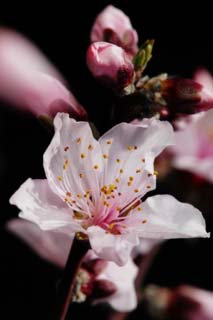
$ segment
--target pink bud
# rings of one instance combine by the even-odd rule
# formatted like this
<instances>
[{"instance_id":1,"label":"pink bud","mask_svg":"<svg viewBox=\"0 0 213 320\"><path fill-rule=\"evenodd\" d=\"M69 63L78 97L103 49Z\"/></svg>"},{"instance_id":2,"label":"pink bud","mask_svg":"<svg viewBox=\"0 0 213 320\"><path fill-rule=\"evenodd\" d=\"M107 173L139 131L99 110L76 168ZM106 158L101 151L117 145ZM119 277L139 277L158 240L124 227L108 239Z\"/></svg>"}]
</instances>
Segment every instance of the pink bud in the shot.
<instances>
[{"instance_id":1,"label":"pink bud","mask_svg":"<svg viewBox=\"0 0 213 320\"><path fill-rule=\"evenodd\" d=\"M213 92L210 91L201 84L190 79L176 78L172 78L164 81L162 85L162 96L166 101L170 109L177 113L184 113L191 114L202 111L205 111L213 107Z\"/></svg>"},{"instance_id":2,"label":"pink bud","mask_svg":"<svg viewBox=\"0 0 213 320\"><path fill-rule=\"evenodd\" d=\"M138 36L136 30L132 26L129 17L127 16L120 10L111 5L109 5L98 15L93 25L91 32L91 42L104 41L110 42L115 44L121 47L128 53L130 57L133 57L136 53L138 49L137 42L138 44Z\"/></svg>"},{"instance_id":3,"label":"pink bud","mask_svg":"<svg viewBox=\"0 0 213 320\"><path fill-rule=\"evenodd\" d=\"M87 52L87 64L94 77L98 78L102 82L106 85L111 87L115 87L120 89L126 87L132 82L134 74L134 68L132 63L128 56L123 49L115 45L104 42L97 42L90 45Z\"/></svg>"},{"instance_id":4,"label":"pink bud","mask_svg":"<svg viewBox=\"0 0 213 320\"><path fill-rule=\"evenodd\" d=\"M37 116L47 116L52 117L58 112L67 112L76 117L83 117L87 114L84 109L78 102L69 90L64 85L65 81L59 73L37 48L28 40L21 35L12 30L1 28L0 33L0 99L5 101L15 107L32 113Z\"/></svg>"}]
</instances>

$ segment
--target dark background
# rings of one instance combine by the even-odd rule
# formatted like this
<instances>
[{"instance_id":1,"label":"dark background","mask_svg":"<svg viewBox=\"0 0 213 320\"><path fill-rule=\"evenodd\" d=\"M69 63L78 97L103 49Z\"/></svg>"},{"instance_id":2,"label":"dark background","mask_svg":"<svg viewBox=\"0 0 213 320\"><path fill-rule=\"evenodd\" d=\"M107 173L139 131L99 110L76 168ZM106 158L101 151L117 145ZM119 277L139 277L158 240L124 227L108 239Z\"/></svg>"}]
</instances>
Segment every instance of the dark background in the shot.
<instances>
[{"instance_id":1,"label":"dark background","mask_svg":"<svg viewBox=\"0 0 213 320\"><path fill-rule=\"evenodd\" d=\"M89 34L94 18L107 4L112 3L120 8L130 16L133 25L138 31L141 43L148 38L156 39L153 58L147 70L150 75L164 72L190 77L195 69L199 66L204 66L213 72L212 18L210 6L204 1L190 4L185 1L163 1L157 2L135 1L122 0L124 1L79 1L59 2L49 4L45 3L31 2L16 5L8 2L0 10L0 25L12 27L23 33L33 40L59 69L68 81L75 95L89 112L91 117L102 132L108 127L107 118L107 111L112 99L111 93L97 84L86 68L85 55L89 42ZM0 319L47 319L46 315L54 299L55 283L61 272L32 254L30 250L14 237L6 233L3 229L4 223L13 217L17 216L18 210L9 206L8 199L21 183L29 177L36 178L43 177L42 155L51 139L39 125L36 119L28 115L23 115L5 105L0 104L0 217L2 229L0 235ZM169 241L163 248L147 280L163 285L174 286L182 282L190 283L204 288L213 289L213 282L211 271L213 266L210 258L212 245L209 240L200 240L195 242L180 241ZM171 193L168 186L163 184L160 191ZM98 309L92 312L98 318ZM78 313L74 319L82 319ZM184 198L180 191L179 196L180 200ZM211 230L211 218L208 226ZM205 201L211 201L208 197Z\"/></svg>"}]
</instances>

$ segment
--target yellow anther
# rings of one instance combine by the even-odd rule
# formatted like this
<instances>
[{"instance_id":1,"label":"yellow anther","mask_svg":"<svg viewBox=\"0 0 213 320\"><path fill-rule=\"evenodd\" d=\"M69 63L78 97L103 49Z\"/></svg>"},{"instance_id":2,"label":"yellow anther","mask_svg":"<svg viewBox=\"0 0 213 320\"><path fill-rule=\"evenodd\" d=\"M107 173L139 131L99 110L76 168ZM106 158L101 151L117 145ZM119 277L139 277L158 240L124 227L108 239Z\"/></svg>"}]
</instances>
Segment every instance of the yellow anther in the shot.
<instances>
[{"instance_id":1,"label":"yellow anther","mask_svg":"<svg viewBox=\"0 0 213 320\"><path fill-rule=\"evenodd\" d=\"M154 175L158 176L159 174L159 173L156 169L154 172Z\"/></svg>"},{"instance_id":2,"label":"yellow anther","mask_svg":"<svg viewBox=\"0 0 213 320\"><path fill-rule=\"evenodd\" d=\"M137 168L136 173L140 173L141 171L142 170L138 169Z\"/></svg>"},{"instance_id":3,"label":"yellow anther","mask_svg":"<svg viewBox=\"0 0 213 320\"><path fill-rule=\"evenodd\" d=\"M83 178L84 176L81 172L79 175L80 178Z\"/></svg>"},{"instance_id":4,"label":"yellow anther","mask_svg":"<svg viewBox=\"0 0 213 320\"><path fill-rule=\"evenodd\" d=\"M139 212L143 210L141 209L143 208L139 207L137 209Z\"/></svg>"},{"instance_id":5,"label":"yellow anther","mask_svg":"<svg viewBox=\"0 0 213 320\"><path fill-rule=\"evenodd\" d=\"M129 178L129 181L133 181L134 179L133 175L132 177L131 175Z\"/></svg>"},{"instance_id":6,"label":"yellow anther","mask_svg":"<svg viewBox=\"0 0 213 320\"><path fill-rule=\"evenodd\" d=\"M127 186L131 186L132 184L133 183L129 181L127 184L129 185Z\"/></svg>"},{"instance_id":7,"label":"yellow anther","mask_svg":"<svg viewBox=\"0 0 213 320\"><path fill-rule=\"evenodd\" d=\"M88 150L92 150L93 148L93 147L90 143L88 146Z\"/></svg>"},{"instance_id":8,"label":"yellow anther","mask_svg":"<svg viewBox=\"0 0 213 320\"><path fill-rule=\"evenodd\" d=\"M149 185L147 185L147 189L150 189L152 187Z\"/></svg>"},{"instance_id":9,"label":"yellow anther","mask_svg":"<svg viewBox=\"0 0 213 320\"><path fill-rule=\"evenodd\" d=\"M123 172L123 169L120 169L120 174L124 173Z\"/></svg>"},{"instance_id":10,"label":"yellow anther","mask_svg":"<svg viewBox=\"0 0 213 320\"><path fill-rule=\"evenodd\" d=\"M66 197L65 196L64 200L67 204L69 201L70 200Z\"/></svg>"},{"instance_id":11,"label":"yellow anther","mask_svg":"<svg viewBox=\"0 0 213 320\"><path fill-rule=\"evenodd\" d=\"M83 160L85 157L86 157L84 153L80 153L82 154L80 155Z\"/></svg>"},{"instance_id":12,"label":"yellow anther","mask_svg":"<svg viewBox=\"0 0 213 320\"><path fill-rule=\"evenodd\" d=\"M79 137L76 141L78 144L81 143L81 138Z\"/></svg>"},{"instance_id":13,"label":"yellow anther","mask_svg":"<svg viewBox=\"0 0 213 320\"><path fill-rule=\"evenodd\" d=\"M79 198L80 200L81 196L80 194L79 194L77 194L77 198Z\"/></svg>"},{"instance_id":14,"label":"yellow anther","mask_svg":"<svg viewBox=\"0 0 213 320\"><path fill-rule=\"evenodd\" d=\"M107 154L103 154L103 158L106 159L108 159L108 155Z\"/></svg>"},{"instance_id":15,"label":"yellow anther","mask_svg":"<svg viewBox=\"0 0 213 320\"><path fill-rule=\"evenodd\" d=\"M144 164L145 162L145 158L142 158L141 160Z\"/></svg>"},{"instance_id":16,"label":"yellow anther","mask_svg":"<svg viewBox=\"0 0 213 320\"><path fill-rule=\"evenodd\" d=\"M135 194L136 193L140 191L136 188L137 189L134 189Z\"/></svg>"},{"instance_id":17,"label":"yellow anther","mask_svg":"<svg viewBox=\"0 0 213 320\"><path fill-rule=\"evenodd\" d=\"M106 194L108 195L112 193L116 188L116 186L114 184L110 184L108 188L105 189Z\"/></svg>"},{"instance_id":18,"label":"yellow anther","mask_svg":"<svg viewBox=\"0 0 213 320\"><path fill-rule=\"evenodd\" d=\"M94 165L93 169L94 168L96 170L98 170L99 166L98 168L98 165Z\"/></svg>"},{"instance_id":19,"label":"yellow anther","mask_svg":"<svg viewBox=\"0 0 213 320\"><path fill-rule=\"evenodd\" d=\"M122 161L120 159L116 159L116 162L119 163Z\"/></svg>"},{"instance_id":20,"label":"yellow anther","mask_svg":"<svg viewBox=\"0 0 213 320\"><path fill-rule=\"evenodd\" d=\"M130 152L132 150L132 146L128 146L127 148Z\"/></svg>"},{"instance_id":21,"label":"yellow anther","mask_svg":"<svg viewBox=\"0 0 213 320\"><path fill-rule=\"evenodd\" d=\"M118 211L122 210L120 209L122 208L118 206L116 209Z\"/></svg>"},{"instance_id":22,"label":"yellow anther","mask_svg":"<svg viewBox=\"0 0 213 320\"><path fill-rule=\"evenodd\" d=\"M134 146L134 150L137 150L139 148L136 146Z\"/></svg>"},{"instance_id":23,"label":"yellow anther","mask_svg":"<svg viewBox=\"0 0 213 320\"><path fill-rule=\"evenodd\" d=\"M114 228L115 224L113 223L111 223L108 227L108 229L112 230Z\"/></svg>"},{"instance_id":24,"label":"yellow anther","mask_svg":"<svg viewBox=\"0 0 213 320\"><path fill-rule=\"evenodd\" d=\"M76 200L73 200L72 203L75 204L76 202Z\"/></svg>"},{"instance_id":25,"label":"yellow anther","mask_svg":"<svg viewBox=\"0 0 213 320\"><path fill-rule=\"evenodd\" d=\"M62 176L58 176L58 180L61 181L63 180Z\"/></svg>"},{"instance_id":26,"label":"yellow anther","mask_svg":"<svg viewBox=\"0 0 213 320\"><path fill-rule=\"evenodd\" d=\"M108 145L112 144L112 141L111 140L107 140L106 142Z\"/></svg>"},{"instance_id":27,"label":"yellow anther","mask_svg":"<svg viewBox=\"0 0 213 320\"><path fill-rule=\"evenodd\" d=\"M147 220L145 218L143 221L142 219L142 224L148 223L147 222Z\"/></svg>"}]
</instances>

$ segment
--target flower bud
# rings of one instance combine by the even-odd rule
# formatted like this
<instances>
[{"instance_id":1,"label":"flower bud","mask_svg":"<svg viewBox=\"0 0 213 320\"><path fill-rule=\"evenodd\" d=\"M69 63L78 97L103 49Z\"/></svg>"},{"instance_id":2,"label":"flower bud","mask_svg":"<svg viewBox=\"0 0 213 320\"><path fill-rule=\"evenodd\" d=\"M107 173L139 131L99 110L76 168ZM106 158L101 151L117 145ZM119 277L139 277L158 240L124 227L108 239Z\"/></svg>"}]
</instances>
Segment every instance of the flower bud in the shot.
<instances>
[{"instance_id":1,"label":"flower bud","mask_svg":"<svg viewBox=\"0 0 213 320\"><path fill-rule=\"evenodd\" d=\"M104 42L97 42L90 45L87 52L87 64L94 77L98 79L107 86L116 88L121 89L126 87L133 81L134 71L133 65L127 54L125 53L123 49L115 45Z\"/></svg>"},{"instance_id":2,"label":"flower bud","mask_svg":"<svg viewBox=\"0 0 213 320\"><path fill-rule=\"evenodd\" d=\"M138 41L138 36L136 30L132 26L129 17L127 16L120 10L111 5L109 5L98 15L93 25L91 32L91 42L106 41L117 45L123 48L126 52L131 58L135 55L138 49L137 43Z\"/></svg>"},{"instance_id":3,"label":"flower bud","mask_svg":"<svg viewBox=\"0 0 213 320\"><path fill-rule=\"evenodd\" d=\"M201 84L190 79L176 78L166 79L162 84L162 95L165 100L169 106L169 109L173 110L173 112L178 113L182 113L191 114L202 111L205 111L213 107L213 94Z\"/></svg>"}]
</instances>

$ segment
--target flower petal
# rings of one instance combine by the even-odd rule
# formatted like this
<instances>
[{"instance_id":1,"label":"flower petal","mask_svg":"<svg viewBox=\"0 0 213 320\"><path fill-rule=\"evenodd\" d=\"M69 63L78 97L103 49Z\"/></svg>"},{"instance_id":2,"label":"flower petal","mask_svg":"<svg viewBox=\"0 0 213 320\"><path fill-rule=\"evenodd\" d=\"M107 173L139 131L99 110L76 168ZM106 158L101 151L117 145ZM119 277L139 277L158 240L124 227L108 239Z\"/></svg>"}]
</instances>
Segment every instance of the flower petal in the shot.
<instances>
[{"instance_id":1,"label":"flower petal","mask_svg":"<svg viewBox=\"0 0 213 320\"><path fill-rule=\"evenodd\" d=\"M138 245L139 241L137 237L134 233L130 234L116 235L108 233L100 227L96 226L90 226L87 230L89 236L89 240L92 248L99 258L115 262L120 266L124 265L129 259L131 254L132 248Z\"/></svg>"},{"instance_id":2,"label":"flower petal","mask_svg":"<svg viewBox=\"0 0 213 320\"><path fill-rule=\"evenodd\" d=\"M110 281L116 285L117 291L112 295L104 299L101 299L102 302L106 302L110 304L114 309L118 311L125 312L134 310L137 304L137 298L134 283L136 277L138 272L138 268L131 259L123 266L121 267L112 262L108 262L106 267L103 271L98 277L98 279L102 279Z\"/></svg>"},{"instance_id":3,"label":"flower petal","mask_svg":"<svg viewBox=\"0 0 213 320\"><path fill-rule=\"evenodd\" d=\"M66 111L75 116L85 116L86 112L71 93L66 88L62 83L65 82L59 73L35 46L22 36L14 31L8 29L0 28L0 67L1 71L0 78L0 98L14 106L24 110L32 112L36 116L44 115L49 116L53 116L59 111Z\"/></svg>"},{"instance_id":4,"label":"flower petal","mask_svg":"<svg viewBox=\"0 0 213 320\"><path fill-rule=\"evenodd\" d=\"M47 261L52 263L61 268L65 266L69 252L72 242L72 237L56 231L48 231L44 232L35 225L35 224L25 220L19 219L13 219L6 224L6 229L11 232L17 236L23 241L34 251L40 256Z\"/></svg>"},{"instance_id":5,"label":"flower petal","mask_svg":"<svg viewBox=\"0 0 213 320\"><path fill-rule=\"evenodd\" d=\"M100 196L99 176L102 171L102 156L99 143L94 139L88 123L84 122L77 122L74 120L69 118L69 114L57 114L54 121L55 129L55 134L49 146L44 155L44 167L49 184L53 191L59 195L64 202L65 200L67 204L74 209L90 215L94 204L97 202Z\"/></svg>"},{"instance_id":6,"label":"flower petal","mask_svg":"<svg viewBox=\"0 0 213 320\"><path fill-rule=\"evenodd\" d=\"M72 211L61 201L59 197L52 192L48 185L47 180L35 180L29 179L22 184L20 188L16 191L10 199L10 204L16 205L21 211L20 216L25 219L35 223L43 230L49 230L58 229L60 232L67 233L71 236L76 230L81 231L81 227L76 223L72 219Z\"/></svg>"},{"instance_id":7,"label":"flower petal","mask_svg":"<svg viewBox=\"0 0 213 320\"><path fill-rule=\"evenodd\" d=\"M134 227L135 232L139 234L141 238L164 239L180 238L201 237L209 237L209 235L205 229L205 221L200 211L191 205L189 204L180 202L173 197L169 195L159 195L150 197L144 202L143 207L142 213L140 213L141 224ZM139 213L135 211L132 216L137 215L139 218Z\"/></svg>"},{"instance_id":8,"label":"flower petal","mask_svg":"<svg viewBox=\"0 0 213 320\"><path fill-rule=\"evenodd\" d=\"M138 125L123 123L117 125L110 130L99 139L103 154L108 158L104 161L105 165L102 185L107 185L115 184L117 187L117 194L120 193L120 195L117 205L123 207L132 202L135 198L140 199L146 192L154 189L156 178L154 174L154 159L165 147L173 143L173 129L169 123L155 120L151 122L149 126L146 124L141 123Z\"/></svg>"},{"instance_id":9,"label":"flower petal","mask_svg":"<svg viewBox=\"0 0 213 320\"><path fill-rule=\"evenodd\" d=\"M196 71L194 76L194 80L204 86L204 88L210 91L211 93L213 90L213 79L211 75L207 70L204 69L200 69Z\"/></svg>"}]
</instances>

